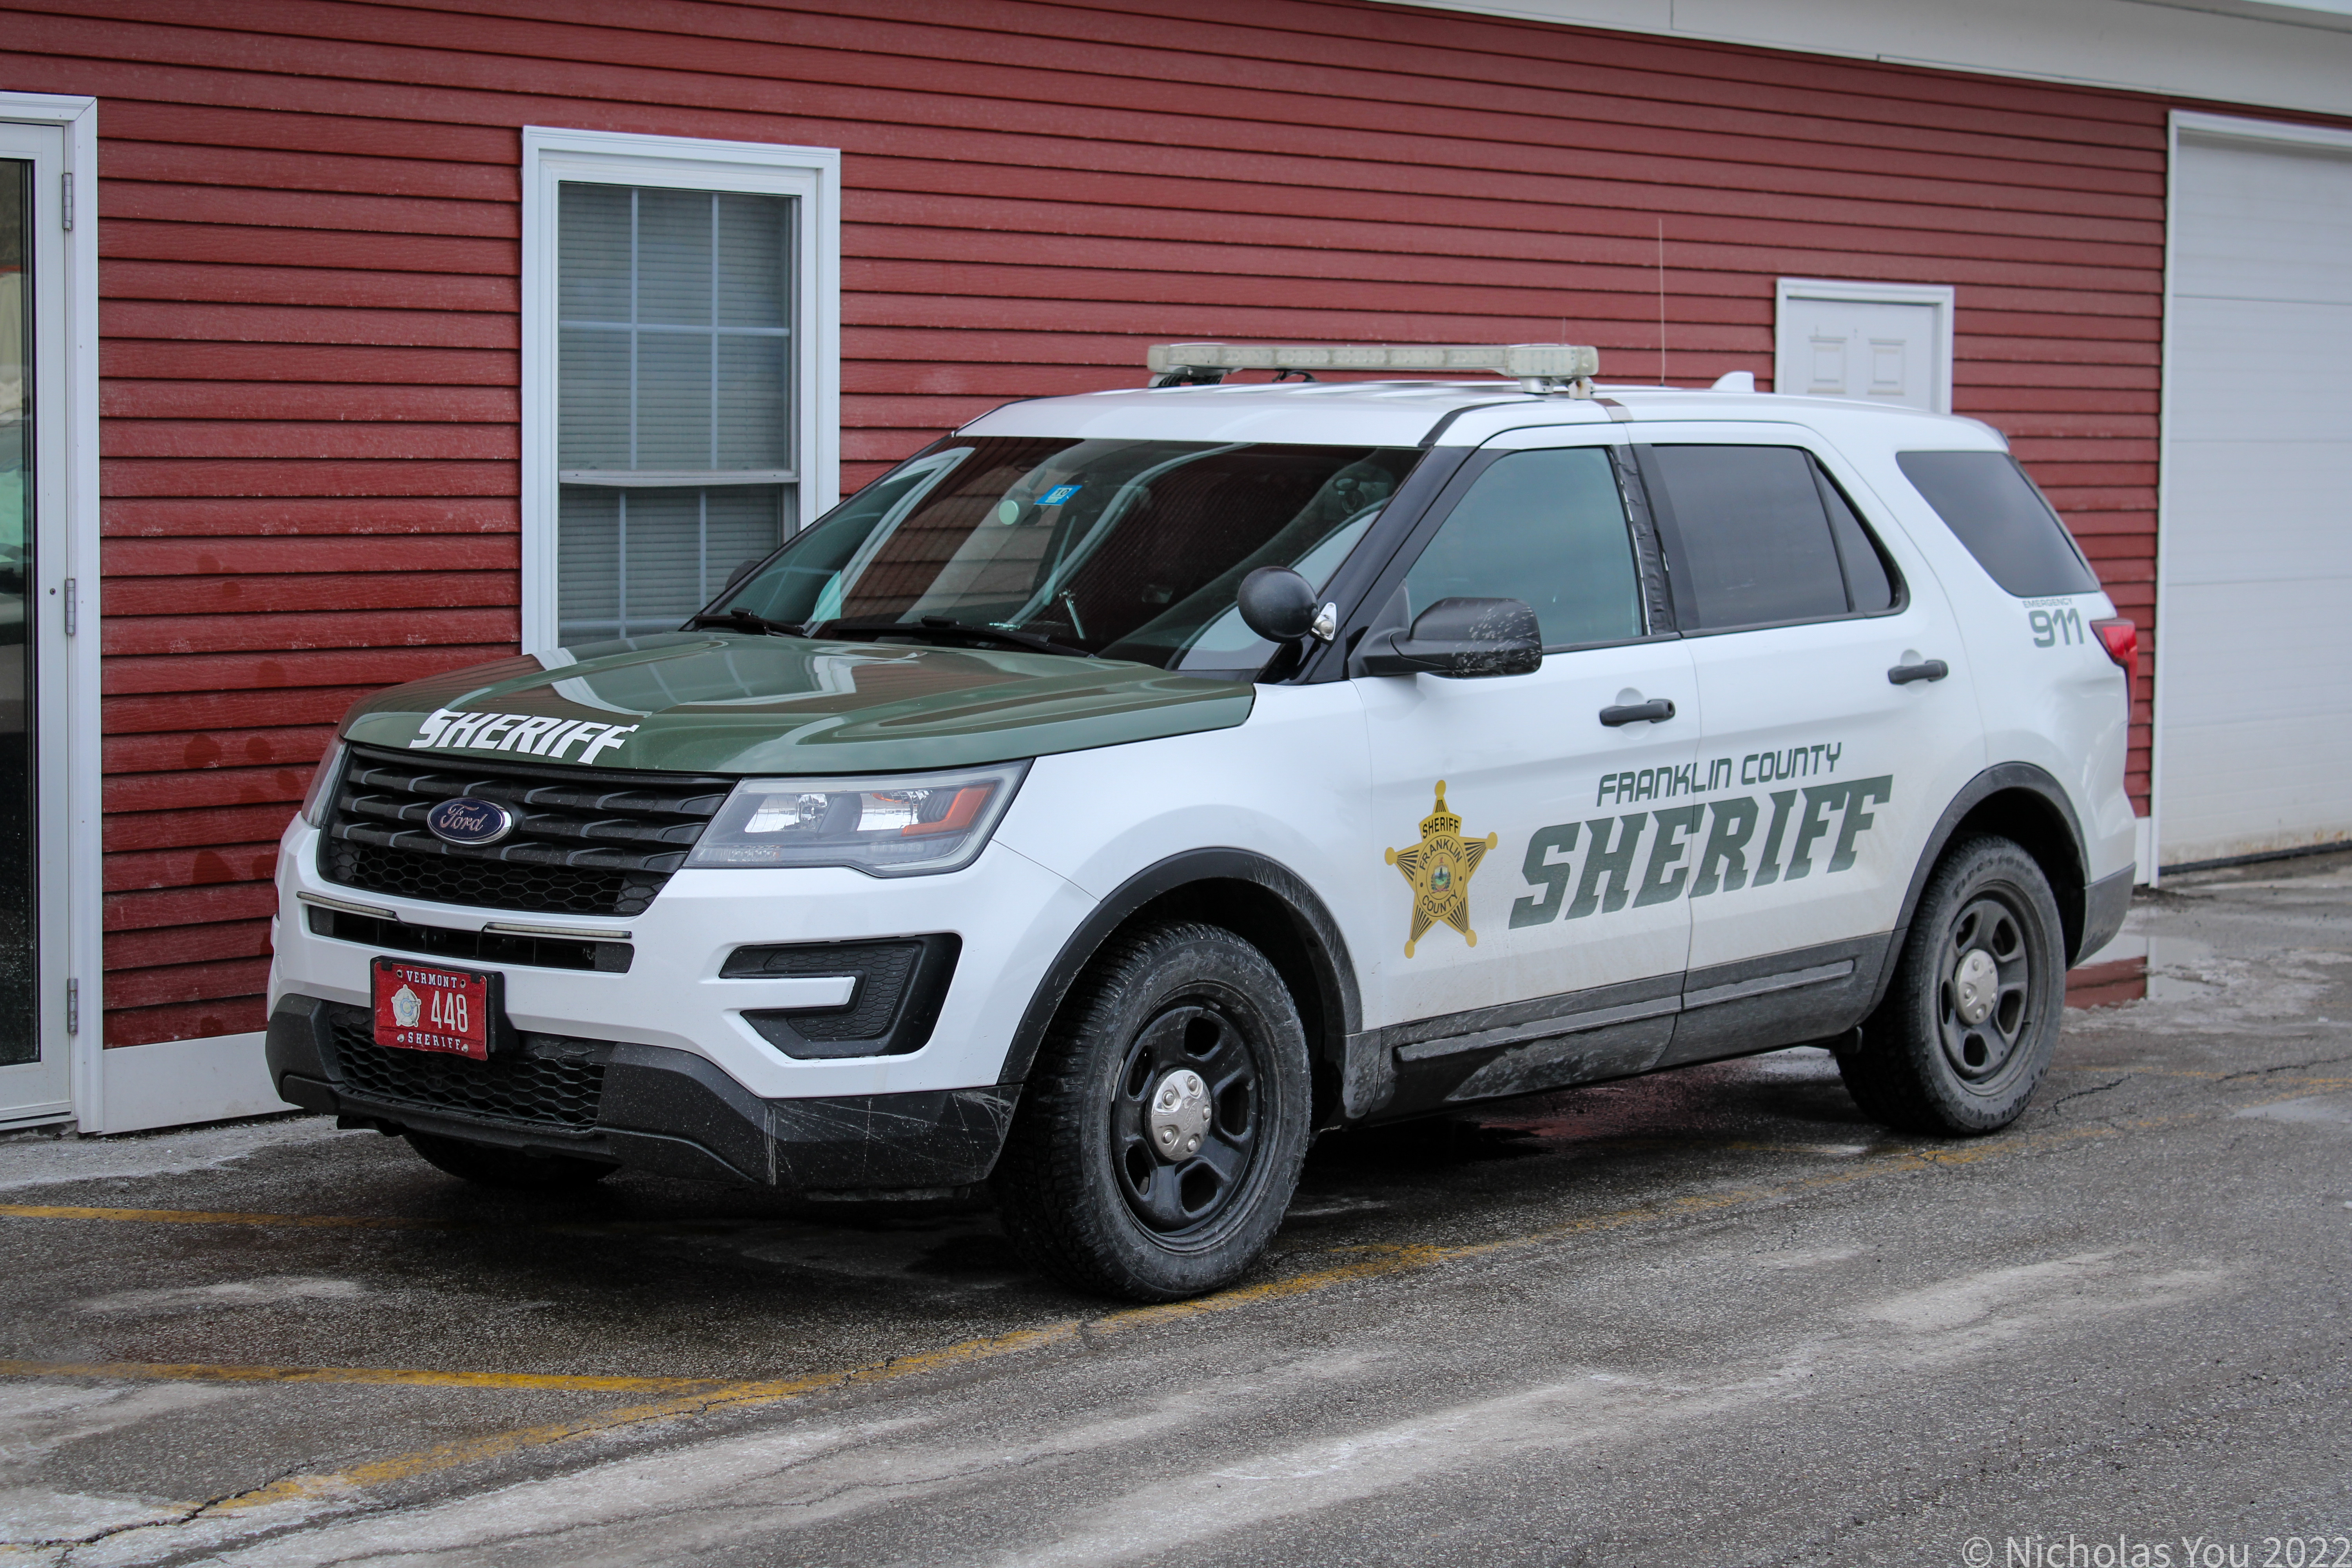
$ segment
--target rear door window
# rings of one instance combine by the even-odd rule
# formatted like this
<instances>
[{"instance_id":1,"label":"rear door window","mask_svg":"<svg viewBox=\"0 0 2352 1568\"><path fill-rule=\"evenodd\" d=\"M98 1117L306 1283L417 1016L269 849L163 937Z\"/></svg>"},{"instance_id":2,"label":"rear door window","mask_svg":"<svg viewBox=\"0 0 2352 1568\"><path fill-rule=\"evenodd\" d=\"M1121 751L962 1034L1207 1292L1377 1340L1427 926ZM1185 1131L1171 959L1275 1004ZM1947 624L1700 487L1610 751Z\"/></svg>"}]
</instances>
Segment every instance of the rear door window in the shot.
<instances>
[{"instance_id":1,"label":"rear door window","mask_svg":"<svg viewBox=\"0 0 2352 1568\"><path fill-rule=\"evenodd\" d=\"M1639 448L1640 462L1664 537L1677 616L1684 631L1706 631L1842 616L1861 606L1850 602L1840 547L1814 464L1801 448L1767 446L1659 445ZM1859 575L1882 609L1892 597L1882 563L1851 513ZM1874 587L1866 580L1874 570L1881 581Z\"/></svg>"},{"instance_id":2,"label":"rear door window","mask_svg":"<svg viewBox=\"0 0 2352 1568\"><path fill-rule=\"evenodd\" d=\"M1984 450L1946 451L1920 450L1896 454L1904 473L1989 574L2006 592L2020 598L2066 595L2097 591L2100 583L2052 508L2008 453Z\"/></svg>"},{"instance_id":3,"label":"rear door window","mask_svg":"<svg viewBox=\"0 0 2352 1568\"><path fill-rule=\"evenodd\" d=\"M1478 476L1411 569L1404 583L1403 625L1442 598L1505 597L1522 600L1534 608L1547 648L1626 640L1644 636L1640 582L1629 525L1612 457L1604 447L1575 447L1517 452L1502 457Z\"/></svg>"}]
</instances>

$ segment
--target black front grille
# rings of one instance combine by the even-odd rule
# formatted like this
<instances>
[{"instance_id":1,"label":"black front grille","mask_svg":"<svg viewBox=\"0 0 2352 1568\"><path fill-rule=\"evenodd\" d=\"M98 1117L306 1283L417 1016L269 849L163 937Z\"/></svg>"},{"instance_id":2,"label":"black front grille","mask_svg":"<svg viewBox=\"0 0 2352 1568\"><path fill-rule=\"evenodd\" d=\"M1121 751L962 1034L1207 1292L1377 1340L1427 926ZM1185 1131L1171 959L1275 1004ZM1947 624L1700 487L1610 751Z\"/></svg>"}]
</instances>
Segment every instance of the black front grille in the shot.
<instances>
[{"instance_id":1,"label":"black front grille","mask_svg":"<svg viewBox=\"0 0 2352 1568\"><path fill-rule=\"evenodd\" d=\"M629 943L483 931L476 931L415 924L314 906L309 910L309 926L314 934L384 951L425 953L444 959L617 973L628 972L635 948Z\"/></svg>"},{"instance_id":2,"label":"black front grille","mask_svg":"<svg viewBox=\"0 0 2352 1568\"><path fill-rule=\"evenodd\" d=\"M340 1004L327 1004L335 1060L331 1066L350 1090L373 1101L419 1106L531 1125L583 1130L595 1126L605 1068L613 1049L610 1043L541 1035L521 1035L520 1054L488 1062L379 1046L374 1042L373 1016L367 1008Z\"/></svg>"},{"instance_id":3,"label":"black front grille","mask_svg":"<svg viewBox=\"0 0 2352 1568\"><path fill-rule=\"evenodd\" d=\"M606 771L425 756L353 746L338 787L321 846L320 875L341 885L435 902L541 913L632 915L643 912L686 857L733 785L729 778ZM445 843L422 826L435 804L462 795L493 801L514 813L517 824L507 837L491 846Z\"/></svg>"}]
</instances>

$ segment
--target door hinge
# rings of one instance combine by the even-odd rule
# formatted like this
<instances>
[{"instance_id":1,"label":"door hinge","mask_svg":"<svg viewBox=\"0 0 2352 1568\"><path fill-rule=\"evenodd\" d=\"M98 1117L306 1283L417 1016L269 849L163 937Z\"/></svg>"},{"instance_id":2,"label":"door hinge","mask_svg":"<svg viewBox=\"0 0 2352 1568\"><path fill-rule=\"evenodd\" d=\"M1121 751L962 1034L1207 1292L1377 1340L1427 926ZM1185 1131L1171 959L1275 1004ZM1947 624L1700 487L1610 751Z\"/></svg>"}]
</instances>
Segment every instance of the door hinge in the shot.
<instances>
[{"instance_id":1,"label":"door hinge","mask_svg":"<svg viewBox=\"0 0 2352 1568\"><path fill-rule=\"evenodd\" d=\"M61 174L61 208L62 228L70 232L74 226L74 175L70 171Z\"/></svg>"},{"instance_id":2,"label":"door hinge","mask_svg":"<svg viewBox=\"0 0 2352 1568\"><path fill-rule=\"evenodd\" d=\"M79 1026L79 984L78 979L69 978L67 983L66 998L66 1028L68 1035L78 1034Z\"/></svg>"},{"instance_id":3,"label":"door hinge","mask_svg":"<svg viewBox=\"0 0 2352 1568\"><path fill-rule=\"evenodd\" d=\"M63 581L62 589L63 629L66 637L74 637L78 631L78 608L77 580L69 577Z\"/></svg>"}]
</instances>

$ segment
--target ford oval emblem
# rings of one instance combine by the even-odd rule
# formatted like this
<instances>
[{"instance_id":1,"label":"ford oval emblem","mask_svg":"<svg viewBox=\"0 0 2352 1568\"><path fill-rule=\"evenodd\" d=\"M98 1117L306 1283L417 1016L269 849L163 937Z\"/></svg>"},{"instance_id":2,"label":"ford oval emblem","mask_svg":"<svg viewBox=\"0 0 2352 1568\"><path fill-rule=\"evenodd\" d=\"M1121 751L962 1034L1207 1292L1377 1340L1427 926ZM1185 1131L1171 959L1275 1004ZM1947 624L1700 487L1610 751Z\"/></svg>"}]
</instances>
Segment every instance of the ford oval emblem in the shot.
<instances>
[{"instance_id":1,"label":"ford oval emblem","mask_svg":"<svg viewBox=\"0 0 2352 1568\"><path fill-rule=\"evenodd\" d=\"M515 820L512 814L500 805L476 797L456 797L440 803L430 809L424 819L426 826L436 837L456 845L485 846L498 842L511 831Z\"/></svg>"}]
</instances>

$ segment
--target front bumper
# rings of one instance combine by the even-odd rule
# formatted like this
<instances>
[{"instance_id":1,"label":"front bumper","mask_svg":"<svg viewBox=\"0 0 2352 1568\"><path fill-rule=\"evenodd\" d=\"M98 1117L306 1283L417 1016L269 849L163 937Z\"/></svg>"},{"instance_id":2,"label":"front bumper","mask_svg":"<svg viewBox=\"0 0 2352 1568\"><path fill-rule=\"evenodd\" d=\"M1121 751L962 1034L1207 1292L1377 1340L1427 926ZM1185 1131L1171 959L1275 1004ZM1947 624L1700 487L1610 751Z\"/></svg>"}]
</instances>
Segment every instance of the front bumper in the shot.
<instances>
[{"instance_id":1,"label":"front bumper","mask_svg":"<svg viewBox=\"0 0 2352 1568\"><path fill-rule=\"evenodd\" d=\"M505 1064L446 1063L428 1058L394 1080L361 1062L363 1009L292 993L278 999L268 1020L266 1054L277 1090L290 1103L393 1130L411 1130L513 1148L603 1161L667 1175L743 1183L793 1191L866 1192L956 1188L985 1180L1002 1147L1020 1090L1017 1085L814 1098L761 1099L698 1054L655 1046L530 1037L526 1043L529 1085ZM479 1074L472 1083L452 1074Z\"/></svg>"},{"instance_id":2,"label":"front bumper","mask_svg":"<svg viewBox=\"0 0 2352 1568\"><path fill-rule=\"evenodd\" d=\"M1048 965L1095 904L1068 881L1001 845L992 845L970 868L939 877L874 879L848 869L678 871L643 913L626 917L548 915L429 902L330 883L318 871L319 834L297 817L285 836L278 867L281 914L275 930L271 999L292 994L363 1007L371 1002L370 962L380 952L401 951L313 931L306 895L341 907L382 909L410 928L478 933L499 921L562 928L630 946L625 970L553 967L523 960L444 958L444 962L502 973L505 1014L518 1031L668 1049L701 1058L755 1098L851 1100L993 1084L1003 1079L1008 1048ZM730 961L741 948L903 940L932 933L956 935L961 950L926 1042L905 1054L798 1058L761 1031L761 1011L806 1005L803 978L730 969Z\"/></svg>"}]
</instances>

